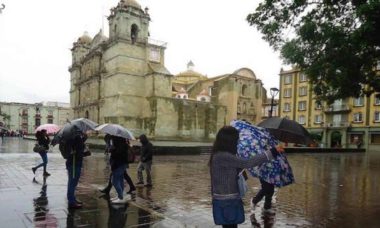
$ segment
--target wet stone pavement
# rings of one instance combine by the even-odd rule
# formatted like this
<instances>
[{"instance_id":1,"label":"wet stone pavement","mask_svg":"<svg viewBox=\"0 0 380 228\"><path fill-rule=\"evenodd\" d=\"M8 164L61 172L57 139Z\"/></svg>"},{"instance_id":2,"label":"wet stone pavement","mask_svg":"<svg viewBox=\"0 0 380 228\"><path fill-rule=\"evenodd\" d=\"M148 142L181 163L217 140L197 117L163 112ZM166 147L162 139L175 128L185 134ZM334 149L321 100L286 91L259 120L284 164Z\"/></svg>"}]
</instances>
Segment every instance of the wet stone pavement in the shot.
<instances>
[{"instance_id":1,"label":"wet stone pavement","mask_svg":"<svg viewBox=\"0 0 380 228\"><path fill-rule=\"evenodd\" d=\"M208 155L194 156L155 156L153 166L153 188L138 188L137 192L125 206L112 206L107 199L100 194L97 189L105 184L110 171L106 158L100 151L85 159L82 174L77 192L78 198L86 204L82 210L67 210L66 193L67 180L64 162L56 148L49 155L48 170L52 175L44 180L41 168L34 176L30 168L42 161L37 153L32 152L34 142L17 138L5 138L0 144L0 227L160 227L215 227L212 217L209 189L210 185L207 163ZM294 171L297 183L280 189L275 193L274 204L276 215L271 217L261 216L261 205L250 217L249 200L259 189L259 182L253 178L249 178L250 189L245 199L246 222L238 227L380 227L380 152L373 151L365 154L293 154L287 155ZM136 164L131 164L129 172L133 180L136 180ZM257 221L253 226L250 221ZM114 189L111 195L115 195Z\"/></svg>"}]
</instances>

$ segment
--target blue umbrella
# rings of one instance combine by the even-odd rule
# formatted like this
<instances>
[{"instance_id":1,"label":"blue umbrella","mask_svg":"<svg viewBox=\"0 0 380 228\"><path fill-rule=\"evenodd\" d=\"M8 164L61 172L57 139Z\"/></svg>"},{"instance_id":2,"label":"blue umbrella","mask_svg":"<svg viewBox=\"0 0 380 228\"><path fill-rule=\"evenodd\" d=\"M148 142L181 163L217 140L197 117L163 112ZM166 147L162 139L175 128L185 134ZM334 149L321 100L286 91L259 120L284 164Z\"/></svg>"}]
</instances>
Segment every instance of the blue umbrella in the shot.
<instances>
[{"instance_id":1,"label":"blue umbrella","mask_svg":"<svg viewBox=\"0 0 380 228\"><path fill-rule=\"evenodd\" d=\"M267 151L276 146L278 142L268 131L263 128L254 126L244 121L238 120L233 120L230 125L236 128L239 132L238 152L238 156L246 159L251 158L258 154L261 154ZM285 155L282 153L276 158L269 162L263 164L259 166L248 169L252 176L257 177L263 180L276 186L277 187L282 187L294 183L294 178L293 174L292 169Z\"/></svg>"}]
</instances>

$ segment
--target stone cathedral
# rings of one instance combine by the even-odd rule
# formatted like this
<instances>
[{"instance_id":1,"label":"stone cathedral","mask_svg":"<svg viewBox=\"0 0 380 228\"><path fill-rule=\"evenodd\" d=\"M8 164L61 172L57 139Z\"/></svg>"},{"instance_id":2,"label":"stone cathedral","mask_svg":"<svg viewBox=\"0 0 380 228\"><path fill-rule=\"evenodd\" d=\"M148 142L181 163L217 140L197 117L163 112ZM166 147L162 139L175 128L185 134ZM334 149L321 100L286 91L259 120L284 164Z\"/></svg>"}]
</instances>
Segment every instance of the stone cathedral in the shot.
<instances>
[{"instance_id":1,"label":"stone cathedral","mask_svg":"<svg viewBox=\"0 0 380 228\"><path fill-rule=\"evenodd\" d=\"M165 55L166 43L150 39L149 30L150 17L147 8L143 9L135 0L121 0L116 7L112 8L108 17L109 25L109 34L107 38L101 30L92 38L86 33L75 41L72 48L72 65L68 68L71 75L70 104L73 109L75 118L82 117L88 118L99 123L117 123L131 130L137 135L143 133L155 139L188 140L205 140L214 138L218 129L236 118L245 119L254 123L261 119L261 106L266 97L266 93L261 81L257 79L253 71L247 68L240 69L232 73L209 78L195 71L193 62L189 62L187 70L174 76L165 68Z\"/></svg>"}]
</instances>

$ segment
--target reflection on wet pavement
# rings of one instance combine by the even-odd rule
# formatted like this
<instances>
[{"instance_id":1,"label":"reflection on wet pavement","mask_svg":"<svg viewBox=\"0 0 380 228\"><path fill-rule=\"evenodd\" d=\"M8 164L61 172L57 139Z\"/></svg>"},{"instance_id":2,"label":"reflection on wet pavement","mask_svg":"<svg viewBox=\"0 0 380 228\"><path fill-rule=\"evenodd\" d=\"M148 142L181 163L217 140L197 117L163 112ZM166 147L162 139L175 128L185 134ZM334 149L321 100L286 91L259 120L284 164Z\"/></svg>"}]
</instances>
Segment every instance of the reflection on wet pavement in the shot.
<instances>
[{"instance_id":1,"label":"reflection on wet pavement","mask_svg":"<svg viewBox=\"0 0 380 228\"><path fill-rule=\"evenodd\" d=\"M209 170L207 166L208 156L154 156L153 173L153 188L139 187L128 204L115 206L109 203L109 198L101 195L97 189L106 184L110 169L103 153L96 153L85 159L83 172L78 189L78 198L84 202L84 208L79 210L68 210L66 199L67 178L63 160L56 148L49 155L48 171L53 175L44 180L41 171L37 171L35 178L30 168L40 161L39 155L31 151L35 142L14 138L6 138L0 145L0 199L1 227L214 227L210 202ZM250 217L249 199L259 190L259 181L253 178L248 181L251 188L245 199L246 221L240 227L380 227L380 193L380 154L374 151L366 154L293 154L288 156L294 170L297 183L278 190L274 198L275 216L262 216L261 204ZM134 181L136 179L136 164L131 164L128 171ZM112 189L111 196L116 195Z\"/></svg>"}]
</instances>

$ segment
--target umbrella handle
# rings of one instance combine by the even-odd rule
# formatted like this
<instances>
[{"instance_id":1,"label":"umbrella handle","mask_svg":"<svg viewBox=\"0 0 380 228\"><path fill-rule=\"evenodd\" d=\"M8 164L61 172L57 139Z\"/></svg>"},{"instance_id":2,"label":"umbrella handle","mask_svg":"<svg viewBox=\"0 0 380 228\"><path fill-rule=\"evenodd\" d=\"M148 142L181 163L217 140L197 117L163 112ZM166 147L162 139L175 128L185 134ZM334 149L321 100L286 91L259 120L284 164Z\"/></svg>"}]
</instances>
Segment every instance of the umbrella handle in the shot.
<instances>
[{"instance_id":1,"label":"umbrella handle","mask_svg":"<svg viewBox=\"0 0 380 228\"><path fill-rule=\"evenodd\" d=\"M75 177L75 155L74 153L73 160L73 180Z\"/></svg>"}]
</instances>

